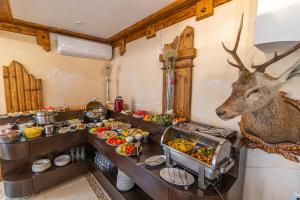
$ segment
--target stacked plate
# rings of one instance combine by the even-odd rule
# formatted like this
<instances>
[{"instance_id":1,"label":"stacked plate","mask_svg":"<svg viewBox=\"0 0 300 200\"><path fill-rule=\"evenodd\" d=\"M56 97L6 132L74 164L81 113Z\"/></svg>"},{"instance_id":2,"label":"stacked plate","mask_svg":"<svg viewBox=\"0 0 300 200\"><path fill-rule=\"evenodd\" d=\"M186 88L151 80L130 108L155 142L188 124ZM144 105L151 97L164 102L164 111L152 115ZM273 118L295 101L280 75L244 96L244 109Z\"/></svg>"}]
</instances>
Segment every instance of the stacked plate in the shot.
<instances>
[{"instance_id":1,"label":"stacked plate","mask_svg":"<svg viewBox=\"0 0 300 200\"><path fill-rule=\"evenodd\" d=\"M71 160L71 157L68 155L63 155L56 157L54 160L54 164L57 166L64 166L68 164Z\"/></svg>"},{"instance_id":2,"label":"stacked plate","mask_svg":"<svg viewBox=\"0 0 300 200\"><path fill-rule=\"evenodd\" d=\"M32 166L32 171L38 173L38 172L42 172L46 170L51 167L51 163L49 159L41 159L36 161L35 161Z\"/></svg>"},{"instance_id":3,"label":"stacked plate","mask_svg":"<svg viewBox=\"0 0 300 200\"><path fill-rule=\"evenodd\" d=\"M119 169L118 168L117 182L116 186L119 190L124 192L127 191L131 190L133 188L135 183L134 183L130 177L129 177L123 172Z\"/></svg>"}]
</instances>

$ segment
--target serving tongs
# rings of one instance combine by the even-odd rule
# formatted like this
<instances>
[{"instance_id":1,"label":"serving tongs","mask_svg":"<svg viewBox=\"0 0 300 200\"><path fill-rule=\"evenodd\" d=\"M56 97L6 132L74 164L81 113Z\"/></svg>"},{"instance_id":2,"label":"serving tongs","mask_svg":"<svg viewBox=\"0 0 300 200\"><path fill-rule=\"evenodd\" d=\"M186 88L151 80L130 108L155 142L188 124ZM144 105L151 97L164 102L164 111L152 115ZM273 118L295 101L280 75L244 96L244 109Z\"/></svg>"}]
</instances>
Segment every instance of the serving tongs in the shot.
<instances>
[{"instance_id":1,"label":"serving tongs","mask_svg":"<svg viewBox=\"0 0 300 200\"><path fill-rule=\"evenodd\" d=\"M189 185L188 182L187 174L185 168L184 170L184 174L183 178L182 175L178 168L167 168L168 174L172 183L175 185L179 185L175 183L177 182L176 181L175 178L177 173L180 179L182 184L181 185L185 188L183 189L188 190Z\"/></svg>"}]
</instances>

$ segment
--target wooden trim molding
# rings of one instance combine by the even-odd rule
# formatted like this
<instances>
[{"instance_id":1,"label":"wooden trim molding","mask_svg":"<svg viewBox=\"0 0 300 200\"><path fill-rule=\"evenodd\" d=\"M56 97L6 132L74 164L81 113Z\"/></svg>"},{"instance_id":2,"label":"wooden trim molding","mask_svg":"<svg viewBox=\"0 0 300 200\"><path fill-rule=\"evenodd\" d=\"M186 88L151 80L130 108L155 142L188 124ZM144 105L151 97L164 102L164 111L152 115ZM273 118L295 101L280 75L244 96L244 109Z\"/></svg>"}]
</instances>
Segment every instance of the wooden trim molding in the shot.
<instances>
[{"instance_id":1,"label":"wooden trim molding","mask_svg":"<svg viewBox=\"0 0 300 200\"><path fill-rule=\"evenodd\" d=\"M203 19L212 15L214 8L228 2L232 0L205 0L187 1L183 1L178 1L166 7L135 24L121 32L112 37L108 39L114 48L119 46L119 42L120 38L125 38L125 44L129 44L128 43L146 36L148 38L154 37L156 32L175 24L192 17L196 16L196 20ZM197 15L197 9L199 10ZM206 12L201 12L203 10Z\"/></svg>"},{"instance_id":2,"label":"wooden trim molding","mask_svg":"<svg viewBox=\"0 0 300 200\"><path fill-rule=\"evenodd\" d=\"M74 37L78 38L102 43L109 44L109 42L105 39L97 37L84 34L70 31L53 27L43 25L35 23L29 22L22 20L17 19L13 19L11 23L16 24L14 25L19 25L31 28L38 30L41 30L53 33Z\"/></svg>"},{"instance_id":3,"label":"wooden trim molding","mask_svg":"<svg viewBox=\"0 0 300 200\"><path fill-rule=\"evenodd\" d=\"M97 37L85 34L79 33L57 28L13 18L9 4L9 0L0 0L0 30L5 30L19 33L36 36L38 31L43 31L43 33L55 33L78 38L112 45L114 47L122 47L122 52L124 54L128 43L146 36L149 39L155 36L157 31L161 30L175 24L192 17L196 16L196 21L213 15L214 7L215 7L228 2L232 0L178 0L147 17L129 27L107 39ZM41 46L47 51L49 51L48 43L47 46ZM38 44L45 44L37 38Z\"/></svg>"},{"instance_id":4,"label":"wooden trim molding","mask_svg":"<svg viewBox=\"0 0 300 200\"><path fill-rule=\"evenodd\" d=\"M51 31L51 33L55 33L64 35L83 39L102 43L109 44L108 40L101 38L85 34L75 32L57 28L43 25L22 20L13 18L10 7L9 0L0 0L0 20L1 24L5 23L7 28L8 24L12 27L14 27L13 30L19 29L21 30L26 29L30 30L34 30L34 32L41 31L48 32L48 35ZM14 32L25 34L23 31L11 31ZM10 31L13 29L9 28L5 31ZM26 34L28 35L32 35L34 36L36 34ZM0 30L5 30L2 25L2 29ZM48 51L46 47L46 49L43 47L46 51ZM39 39L36 40L39 41Z\"/></svg>"}]
</instances>

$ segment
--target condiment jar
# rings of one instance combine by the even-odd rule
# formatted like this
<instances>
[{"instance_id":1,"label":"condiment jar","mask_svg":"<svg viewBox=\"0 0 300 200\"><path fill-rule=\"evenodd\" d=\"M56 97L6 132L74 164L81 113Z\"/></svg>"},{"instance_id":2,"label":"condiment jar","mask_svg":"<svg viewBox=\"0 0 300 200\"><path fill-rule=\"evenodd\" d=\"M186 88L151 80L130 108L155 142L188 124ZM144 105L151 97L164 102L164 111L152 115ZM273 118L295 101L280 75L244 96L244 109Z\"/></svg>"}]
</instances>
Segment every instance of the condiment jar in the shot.
<instances>
[{"instance_id":1,"label":"condiment jar","mask_svg":"<svg viewBox=\"0 0 300 200\"><path fill-rule=\"evenodd\" d=\"M121 112L123 110L124 106L123 100L121 96L117 96L115 100L115 111L117 112Z\"/></svg>"}]
</instances>

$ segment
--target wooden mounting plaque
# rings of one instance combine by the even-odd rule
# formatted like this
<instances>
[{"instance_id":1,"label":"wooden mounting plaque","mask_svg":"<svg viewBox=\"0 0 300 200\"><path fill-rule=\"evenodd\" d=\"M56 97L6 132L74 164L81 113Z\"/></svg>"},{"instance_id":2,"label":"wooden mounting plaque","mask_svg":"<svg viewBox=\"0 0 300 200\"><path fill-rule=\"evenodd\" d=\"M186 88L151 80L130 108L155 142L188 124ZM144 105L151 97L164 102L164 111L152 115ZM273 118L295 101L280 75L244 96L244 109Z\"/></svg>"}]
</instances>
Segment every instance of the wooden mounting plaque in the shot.
<instances>
[{"instance_id":1,"label":"wooden mounting plaque","mask_svg":"<svg viewBox=\"0 0 300 200\"><path fill-rule=\"evenodd\" d=\"M194 47L194 27L187 26L181 34L179 38L179 43L177 51L178 57L175 64L175 90L174 111L175 113L188 119L190 119L191 115L191 108L192 86L193 59L196 57L197 50ZM166 110L166 97L167 75L167 71L164 65L163 70L163 96L162 111L165 112ZM163 55L160 55L159 58L162 63L164 60ZM164 48L169 48L171 44L166 44ZM176 37L174 41L175 43Z\"/></svg>"}]
</instances>

